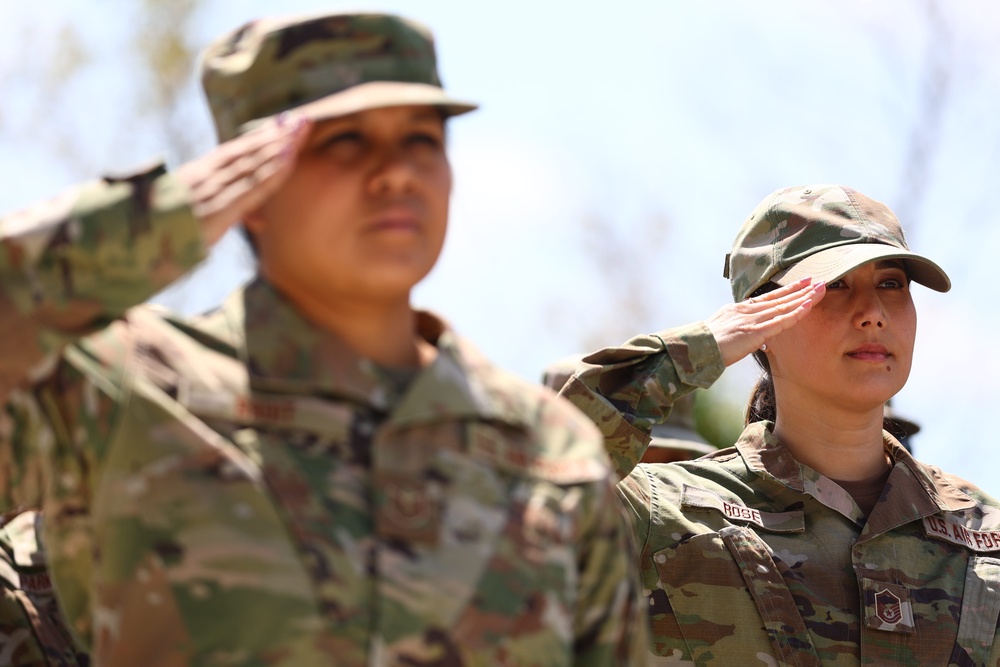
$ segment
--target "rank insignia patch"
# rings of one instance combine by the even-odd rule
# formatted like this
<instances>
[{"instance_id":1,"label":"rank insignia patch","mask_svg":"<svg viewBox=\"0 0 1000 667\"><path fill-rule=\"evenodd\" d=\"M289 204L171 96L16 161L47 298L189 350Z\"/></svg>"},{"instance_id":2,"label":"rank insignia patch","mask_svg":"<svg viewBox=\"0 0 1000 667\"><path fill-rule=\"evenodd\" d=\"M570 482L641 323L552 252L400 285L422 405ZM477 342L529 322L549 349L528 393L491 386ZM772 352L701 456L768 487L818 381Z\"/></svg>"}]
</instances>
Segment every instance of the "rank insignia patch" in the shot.
<instances>
[{"instance_id":1,"label":"rank insignia patch","mask_svg":"<svg viewBox=\"0 0 1000 667\"><path fill-rule=\"evenodd\" d=\"M863 578L864 621L868 627L884 631L911 634L915 632L915 624L909 590L903 585Z\"/></svg>"},{"instance_id":2,"label":"rank insignia patch","mask_svg":"<svg viewBox=\"0 0 1000 667\"><path fill-rule=\"evenodd\" d=\"M883 589L875 594L875 613L877 617L886 624L895 625L902 619L901 602L899 598L887 590Z\"/></svg>"}]
</instances>

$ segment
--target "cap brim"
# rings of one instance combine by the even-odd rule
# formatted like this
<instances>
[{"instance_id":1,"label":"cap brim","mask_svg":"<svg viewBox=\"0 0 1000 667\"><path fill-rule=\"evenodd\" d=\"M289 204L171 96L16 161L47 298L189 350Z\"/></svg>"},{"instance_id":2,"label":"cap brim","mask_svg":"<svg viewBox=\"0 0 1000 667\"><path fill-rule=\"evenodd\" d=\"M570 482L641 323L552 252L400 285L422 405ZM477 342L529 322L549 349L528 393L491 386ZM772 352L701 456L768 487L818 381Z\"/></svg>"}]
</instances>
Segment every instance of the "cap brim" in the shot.
<instances>
[{"instance_id":1,"label":"cap brim","mask_svg":"<svg viewBox=\"0 0 1000 667\"><path fill-rule=\"evenodd\" d=\"M905 262L909 278L935 291L946 292L951 289L951 282L947 274L935 263L919 255L890 245L878 243L856 243L822 250L801 260L791 267L772 276L770 281L780 285L787 285L808 277L816 281L830 282L838 279L852 270L864 264L881 259L900 259Z\"/></svg>"},{"instance_id":2,"label":"cap brim","mask_svg":"<svg viewBox=\"0 0 1000 667\"><path fill-rule=\"evenodd\" d=\"M374 81L361 84L288 110L305 116L314 120L324 120L348 115L372 109L400 106L431 106L441 109L448 117L463 114L478 108L477 104L452 98L442 88L427 84L386 81ZM254 119L240 126L240 133L247 132L260 125L271 117Z\"/></svg>"}]
</instances>

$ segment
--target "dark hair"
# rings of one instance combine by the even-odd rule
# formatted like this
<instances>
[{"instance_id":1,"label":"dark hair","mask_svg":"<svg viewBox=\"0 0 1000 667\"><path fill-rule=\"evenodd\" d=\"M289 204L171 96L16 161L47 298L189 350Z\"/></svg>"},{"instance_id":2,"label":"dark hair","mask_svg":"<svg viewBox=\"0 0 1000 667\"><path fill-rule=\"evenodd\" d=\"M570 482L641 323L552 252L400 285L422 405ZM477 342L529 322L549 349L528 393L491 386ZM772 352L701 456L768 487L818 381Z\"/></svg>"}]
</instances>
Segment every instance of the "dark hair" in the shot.
<instances>
[{"instance_id":1,"label":"dark hair","mask_svg":"<svg viewBox=\"0 0 1000 667\"><path fill-rule=\"evenodd\" d=\"M256 242L252 235L245 225L241 223L236 227L238 234L242 237L254 259L260 259Z\"/></svg>"},{"instance_id":2,"label":"dark hair","mask_svg":"<svg viewBox=\"0 0 1000 667\"><path fill-rule=\"evenodd\" d=\"M757 351L752 354L754 360L761 369L761 374L749 398L745 414L745 424L761 421L776 422L777 410L773 380L766 354L762 351ZM749 298L754 298L779 288L777 284L768 282L752 293Z\"/></svg>"},{"instance_id":3,"label":"dark hair","mask_svg":"<svg viewBox=\"0 0 1000 667\"><path fill-rule=\"evenodd\" d=\"M745 425L759 421L776 421L777 409L775 398L774 386L765 352L758 351L752 355L762 372L752 391L746 408L745 419Z\"/></svg>"}]
</instances>

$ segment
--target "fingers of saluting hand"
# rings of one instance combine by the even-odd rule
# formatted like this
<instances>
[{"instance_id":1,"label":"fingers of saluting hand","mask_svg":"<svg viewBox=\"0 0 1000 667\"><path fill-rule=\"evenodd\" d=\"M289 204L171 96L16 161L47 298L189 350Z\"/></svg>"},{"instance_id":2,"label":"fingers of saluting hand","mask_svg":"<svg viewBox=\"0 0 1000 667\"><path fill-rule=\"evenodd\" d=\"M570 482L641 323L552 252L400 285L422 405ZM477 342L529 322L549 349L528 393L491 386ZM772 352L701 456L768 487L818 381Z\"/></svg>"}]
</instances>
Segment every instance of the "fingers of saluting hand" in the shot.
<instances>
[{"instance_id":1,"label":"fingers of saluting hand","mask_svg":"<svg viewBox=\"0 0 1000 667\"><path fill-rule=\"evenodd\" d=\"M190 189L192 209L202 222L204 237L209 245L215 243L229 227L260 206L278 189L292 171L297 155L309 134L310 122L303 117L285 115L266 123L261 127L220 145L212 151L182 166L175 173Z\"/></svg>"},{"instance_id":2,"label":"fingers of saluting hand","mask_svg":"<svg viewBox=\"0 0 1000 667\"><path fill-rule=\"evenodd\" d=\"M719 345L725 365L729 366L760 348L770 338L793 326L808 314L810 310L825 294L825 282L812 284L810 277L745 301L724 306L705 322L714 335Z\"/></svg>"}]
</instances>

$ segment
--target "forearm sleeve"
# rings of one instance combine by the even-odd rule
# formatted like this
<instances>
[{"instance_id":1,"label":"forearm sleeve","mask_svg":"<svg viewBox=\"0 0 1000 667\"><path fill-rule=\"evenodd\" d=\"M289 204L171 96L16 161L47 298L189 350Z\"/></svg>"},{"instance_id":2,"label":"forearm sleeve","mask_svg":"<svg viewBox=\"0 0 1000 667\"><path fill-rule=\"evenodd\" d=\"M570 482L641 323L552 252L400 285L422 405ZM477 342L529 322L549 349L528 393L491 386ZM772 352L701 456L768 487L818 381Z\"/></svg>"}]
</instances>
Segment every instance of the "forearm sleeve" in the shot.
<instances>
[{"instance_id":1,"label":"forearm sleeve","mask_svg":"<svg viewBox=\"0 0 1000 667\"><path fill-rule=\"evenodd\" d=\"M47 354L105 324L158 292L197 264L206 255L199 224L189 207L186 188L160 166L120 178L106 178L72 188L59 196L0 218L0 398Z\"/></svg>"},{"instance_id":2,"label":"forearm sleeve","mask_svg":"<svg viewBox=\"0 0 1000 667\"><path fill-rule=\"evenodd\" d=\"M720 377L724 369L721 353L713 335L703 323L696 323L648 335L637 336L619 347L607 348L584 357L580 366L559 393L594 420L602 432L611 461L620 477L627 475L638 462L649 443L651 425L663 422L667 417L675 399L697 388L708 388Z\"/></svg>"}]
</instances>

